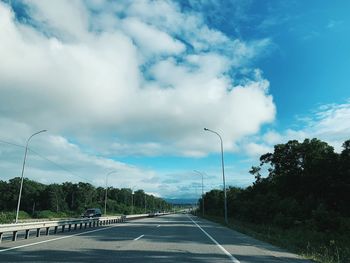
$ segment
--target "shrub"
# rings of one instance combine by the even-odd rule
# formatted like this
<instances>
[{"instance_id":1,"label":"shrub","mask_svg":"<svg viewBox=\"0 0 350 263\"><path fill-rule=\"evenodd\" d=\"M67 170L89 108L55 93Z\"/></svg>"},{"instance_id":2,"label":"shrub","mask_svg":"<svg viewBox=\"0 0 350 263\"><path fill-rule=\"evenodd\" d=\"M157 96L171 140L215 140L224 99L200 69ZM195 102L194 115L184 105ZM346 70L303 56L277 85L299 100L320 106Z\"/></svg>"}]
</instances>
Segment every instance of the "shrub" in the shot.
<instances>
[{"instance_id":1,"label":"shrub","mask_svg":"<svg viewBox=\"0 0 350 263\"><path fill-rule=\"evenodd\" d=\"M16 212L1 212L0 215L0 223L3 224L14 222L16 214L14 213Z\"/></svg>"}]
</instances>

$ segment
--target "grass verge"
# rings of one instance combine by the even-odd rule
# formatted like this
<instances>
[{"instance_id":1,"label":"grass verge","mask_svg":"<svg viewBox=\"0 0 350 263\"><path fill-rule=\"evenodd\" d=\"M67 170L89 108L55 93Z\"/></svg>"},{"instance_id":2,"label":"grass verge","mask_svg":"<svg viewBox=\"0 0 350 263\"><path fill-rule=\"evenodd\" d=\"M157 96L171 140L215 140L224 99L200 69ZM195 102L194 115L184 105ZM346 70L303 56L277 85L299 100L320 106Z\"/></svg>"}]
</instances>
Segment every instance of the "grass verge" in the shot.
<instances>
[{"instance_id":1,"label":"grass verge","mask_svg":"<svg viewBox=\"0 0 350 263\"><path fill-rule=\"evenodd\" d=\"M283 229L278 227L266 225L260 225L231 219L229 223L229 227L237 231L253 237L259 240L267 242L276 246L280 247L309 259L322 263L350 263L350 236L348 232L330 233L332 232L317 232L306 228L302 226L295 227L287 229ZM211 216L206 216L203 218L225 225L223 217Z\"/></svg>"}]
</instances>

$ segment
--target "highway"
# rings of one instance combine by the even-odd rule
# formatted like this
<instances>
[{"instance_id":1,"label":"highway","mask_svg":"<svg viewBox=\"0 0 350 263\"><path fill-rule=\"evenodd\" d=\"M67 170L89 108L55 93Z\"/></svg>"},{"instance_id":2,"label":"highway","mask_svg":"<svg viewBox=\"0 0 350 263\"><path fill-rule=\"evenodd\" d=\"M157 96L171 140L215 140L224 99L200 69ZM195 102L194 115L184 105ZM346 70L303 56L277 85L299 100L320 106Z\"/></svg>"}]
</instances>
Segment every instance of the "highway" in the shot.
<instances>
[{"instance_id":1,"label":"highway","mask_svg":"<svg viewBox=\"0 0 350 263\"><path fill-rule=\"evenodd\" d=\"M153 262L227 262L244 263L248 262L273 263L287 262L292 263L305 263L310 261L301 259L297 256L275 247L211 222L189 215L178 214L159 217L139 219L125 223L120 223L108 226L88 229L81 231L75 231L37 238L32 238L25 240L19 240L15 242L7 241L0 244L0 262Z\"/></svg>"}]
</instances>

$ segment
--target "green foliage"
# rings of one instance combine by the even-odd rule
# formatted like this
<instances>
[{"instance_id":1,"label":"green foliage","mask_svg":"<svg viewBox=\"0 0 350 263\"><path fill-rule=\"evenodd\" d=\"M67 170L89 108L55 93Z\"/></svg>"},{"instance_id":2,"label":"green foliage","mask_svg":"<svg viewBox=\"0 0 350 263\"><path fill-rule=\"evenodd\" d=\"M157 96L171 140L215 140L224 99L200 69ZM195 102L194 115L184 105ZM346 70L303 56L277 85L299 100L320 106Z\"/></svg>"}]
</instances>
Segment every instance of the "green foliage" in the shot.
<instances>
[{"instance_id":1,"label":"green foliage","mask_svg":"<svg viewBox=\"0 0 350 263\"><path fill-rule=\"evenodd\" d=\"M19 219L32 218L57 218L79 216L86 208L99 208L104 212L105 194L105 188L99 187L95 187L90 184L81 182L77 183L66 182L62 184L54 184L46 185L24 178ZM132 190L127 188L117 188L109 187L107 193L107 214L120 214L143 213L146 211L159 211L168 210L172 207L162 199L147 194L142 190L135 191L132 197ZM15 212L4 212L7 211L14 211L17 206L18 195L20 184L20 177L12 178L9 182L0 181L0 212L0 223L9 223L13 221L15 217Z\"/></svg>"},{"instance_id":2,"label":"green foliage","mask_svg":"<svg viewBox=\"0 0 350 263\"><path fill-rule=\"evenodd\" d=\"M14 221L16 215L15 212L0 212L0 222L1 224L5 224L10 223Z\"/></svg>"},{"instance_id":3,"label":"green foliage","mask_svg":"<svg viewBox=\"0 0 350 263\"><path fill-rule=\"evenodd\" d=\"M0 212L0 223L2 224L11 223L15 222L16 212L14 211L12 212ZM29 214L24 211L19 211L18 219L20 220L27 219L31 218Z\"/></svg>"},{"instance_id":4,"label":"green foliage","mask_svg":"<svg viewBox=\"0 0 350 263\"><path fill-rule=\"evenodd\" d=\"M42 210L44 211L39 211L35 213L34 218L45 218L49 219L62 218L67 218L70 216L66 214L68 213L62 212L54 212L50 210Z\"/></svg>"},{"instance_id":5,"label":"green foliage","mask_svg":"<svg viewBox=\"0 0 350 263\"><path fill-rule=\"evenodd\" d=\"M229 217L242 222L255 230L257 225L262 227L255 231L269 237L273 236L277 244L287 247L304 254L310 255L314 258L322 258L322 262L349 262L350 232L350 226L349 222L350 210L350 140L343 143L343 151L339 154L334 152L333 147L317 139L307 139L302 142L292 140L285 144L275 145L273 153L268 153L260 156L260 166L253 166L249 173L255 176L255 183L245 189L227 188ZM223 190L213 190L205 194L206 214L213 216L223 216ZM271 234L271 229L275 229L275 234ZM267 171L267 175L263 175L263 171ZM335 261L339 257L342 261ZM269 228L268 234L264 231Z\"/></svg>"},{"instance_id":6,"label":"green foliage","mask_svg":"<svg viewBox=\"0 0 350 263\"><path fill-rule=\"evenodd\" d=\"M236 220L229 218L229 227L260 240L265 241L277 246L282 247L299 254L307 258L315 260L316 262L329 263L346 263L350 262L350 236L343 232L333 233L317 232L305 225L299 225L292 228L286 229L280 227L269 225L252 223ZM207 219L223 224L225 223L223 217L211 216L206 216Z\"/></svg>"}]
</instances>

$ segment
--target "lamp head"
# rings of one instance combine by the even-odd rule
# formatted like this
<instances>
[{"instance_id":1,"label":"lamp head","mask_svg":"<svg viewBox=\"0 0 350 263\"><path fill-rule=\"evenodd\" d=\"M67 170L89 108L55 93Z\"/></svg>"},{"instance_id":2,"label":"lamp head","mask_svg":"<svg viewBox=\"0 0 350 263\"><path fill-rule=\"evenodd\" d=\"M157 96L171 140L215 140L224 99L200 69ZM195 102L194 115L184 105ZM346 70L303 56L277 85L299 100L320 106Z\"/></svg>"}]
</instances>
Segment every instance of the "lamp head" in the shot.
<instances>
[{"instance_id":1,"label":"lamp head","mask_svg":"<svg viewBox=\"0 0 350 263\"><path fill-rule=\"evenodd\" d=\"M204 128L204 131L208 131L208 129L206 128Z\"/></svg>"}]
</instances>

